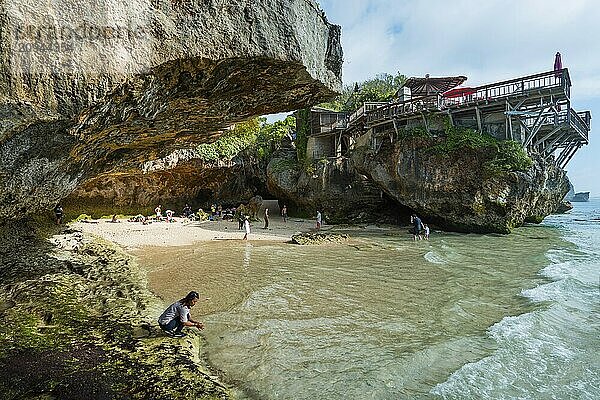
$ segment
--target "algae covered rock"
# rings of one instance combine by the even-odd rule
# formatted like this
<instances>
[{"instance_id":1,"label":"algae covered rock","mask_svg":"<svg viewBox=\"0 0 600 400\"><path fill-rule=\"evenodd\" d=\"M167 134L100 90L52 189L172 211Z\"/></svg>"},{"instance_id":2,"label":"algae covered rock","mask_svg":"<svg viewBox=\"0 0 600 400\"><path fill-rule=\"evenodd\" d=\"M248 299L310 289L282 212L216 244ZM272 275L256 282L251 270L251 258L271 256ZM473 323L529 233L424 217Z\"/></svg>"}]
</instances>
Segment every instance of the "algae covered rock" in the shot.
<instances>
[{"instance_id":1,"label":"algae covered rock","mask_svg":"<svg viewBox=\"0 0 600 400\"><path fill-rule=\"evenodd\" d=\"M346 234L339 234L323 232L319 232L315 233L304 233L292 235L291 239L293 244L306 245L318 245L328 243L342 243L348 240L349 236Z\"/></svg>"},{"instance_id":2,"label":"algae covered rock","mask_svg":"<svg viewBox=\"0 0 600 400\"><path fill-rule=\"evenodd\" d=\"M10 247L7 251L0 249L0 318L3 322L0 326L0 392L7 398L38 398L42 393L50 398L107 399L139 398L144 399L174 399L197 398L226 399L232 397L229 391L198 359L203 338L191 329L184 340L176 340L166 337L157 326L156 319L164 307L145 286L145 274L136 264L134 259L116 246L75 231L61 233L48 241L33 237L21 226L0 226L0 230Z\"/></svg>"}]
</instances>

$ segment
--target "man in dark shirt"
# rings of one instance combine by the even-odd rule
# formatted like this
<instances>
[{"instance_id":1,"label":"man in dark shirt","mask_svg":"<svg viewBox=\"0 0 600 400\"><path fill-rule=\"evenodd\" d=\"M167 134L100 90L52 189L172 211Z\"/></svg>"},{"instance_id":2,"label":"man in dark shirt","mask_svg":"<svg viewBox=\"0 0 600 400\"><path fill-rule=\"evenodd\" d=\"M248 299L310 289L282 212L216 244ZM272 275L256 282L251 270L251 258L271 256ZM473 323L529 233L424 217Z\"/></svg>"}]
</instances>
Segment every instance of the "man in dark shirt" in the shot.
<instances>
[{"instance_id":1,"label":"man in dark shirt","mask_svg":"<svg viewBox=\"0 0 600 400\"><path fill-rule=\"evenodd\" d=\"M59 204L58 203L54 209L55 217L57 225L59 225L62 223L63 213L63 209L62 205Z\"/></svg>"},{"instance_id":2,"label":"man in dark shirt","mask_svg":"<svg viewBox=\"0 0 600 400\"><path fill-rule=\"evenodd\" d=\"M422 240L421 232L422 228L422 222L420 218L415 214L414 213L411 217L411 221L413 224L413 240L417 241L417 236L419 240Z\"/></svg>"}]
</instances>

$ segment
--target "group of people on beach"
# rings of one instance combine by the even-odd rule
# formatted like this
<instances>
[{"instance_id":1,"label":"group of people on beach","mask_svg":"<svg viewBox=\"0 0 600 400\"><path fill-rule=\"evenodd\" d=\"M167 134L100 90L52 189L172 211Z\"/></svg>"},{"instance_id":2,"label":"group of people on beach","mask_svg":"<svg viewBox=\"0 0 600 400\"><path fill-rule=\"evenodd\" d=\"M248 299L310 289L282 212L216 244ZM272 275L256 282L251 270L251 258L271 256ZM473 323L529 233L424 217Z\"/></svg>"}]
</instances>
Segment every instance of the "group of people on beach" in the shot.
<instances>
[{"instance_id":1,"label":"group of people on beach","mask_svg":"<svg viewBox=\"0 0 600 400\"><path fill-rule=\"evenodd\" d=\"M240 215L238 220L239 224L238 229L244 229L245 233L243 240L247 240L248 234L250 234L250 225L249 216L245 215ZM263 218L264 224L263 229L268 229L269 225L269 209L265 207L263 214ZM284 204L281 210L281 214L282 220L285 224L288 218L288 214L287 205ZM321 227L322 221L322 216L320 212L321 211L317 211L316 222L316 228L318 231Z\"/></svg>"}]
</instances>

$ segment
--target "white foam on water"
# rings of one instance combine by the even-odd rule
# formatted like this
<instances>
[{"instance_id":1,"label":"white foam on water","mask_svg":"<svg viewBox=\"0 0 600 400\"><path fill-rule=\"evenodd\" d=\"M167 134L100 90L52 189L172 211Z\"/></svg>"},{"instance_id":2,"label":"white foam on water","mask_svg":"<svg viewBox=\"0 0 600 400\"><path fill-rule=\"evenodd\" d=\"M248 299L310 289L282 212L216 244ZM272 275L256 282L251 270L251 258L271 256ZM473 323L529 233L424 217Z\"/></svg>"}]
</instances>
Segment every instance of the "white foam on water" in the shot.
<instances>
[{"instance_id":1,"label":"white foam on water","mask_svg":"<svg viewBox=\"0 0 600 400\"><path fill-rule=\"evenodd\" d=\"M433 251L428 251L424 256L425 260L431 263L436 264L447 264L447 260L445 259L439 254Z\"/></svg>"},{"instance_id":2,"label":"white foam on water","mask_svg":"<svg viewBox=\"0 0 600 400\"><path fill-rule=\"evenodd\" d=\"M446 381L435 386L430 393L449 399L503 399L524 398L547 399L573 398L590 400L600 398L600 357L596 350L600 345L598 333L600 329L599 236L576 225L562 221L558 224L566 233L564 238L577 246L550 250L546 255L550 264L539 273L553 281L521 292L523 296L541 305L540 309L518 316L506 317L488 329L488 336L496 342L498 347L491 355L476 362L466 364L452 374Z\"/></svg>"},{"instance_id":3,"label":"white foam on water","mask_svg":"<svg viewBox=\"0 0 600 400\"><path fill-rule=\"evenodd\" d=\"M590 371L584 376L572 373L578 371L568 367L589 357L588 353L577 350L572 343L565 342L563 336L566 332L562 328L556 329L550 325L545 311L536 311L516 317L507 317L490 328L488 333L498 344L498 348L492 355L474 363L467 364L451 375L448 380L435 386L430 393L445 398L481 398L494 399L517 398L564 398L557 394L569 389L568 398L589 399L597 398L598 390L592 385L595 381L594 372Z\"/></svg>"}]
</instances>

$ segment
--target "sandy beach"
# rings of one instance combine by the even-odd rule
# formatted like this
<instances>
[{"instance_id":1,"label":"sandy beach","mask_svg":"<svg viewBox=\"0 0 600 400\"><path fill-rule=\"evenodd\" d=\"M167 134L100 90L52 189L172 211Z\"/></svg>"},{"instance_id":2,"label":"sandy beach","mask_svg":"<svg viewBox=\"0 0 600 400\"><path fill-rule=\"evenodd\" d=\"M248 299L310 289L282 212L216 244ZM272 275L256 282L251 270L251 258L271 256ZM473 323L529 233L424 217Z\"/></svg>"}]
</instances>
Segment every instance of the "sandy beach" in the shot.
<instances>
[{"instance_id":1,"label":"sandy beach","mask_svg":"<svg viewBox=\"0 0 600 400\"><path fill-rule=\"evenodd\" d=\"M238 230L238 222L224 220L212 221L192 222L182 218L176 218L174 222L155 222L145 225L138 222L130 222L121 219L117 224L106 220L94 220L83 222L76 222L68 225L74 229L99 236L130 250L148 246L184 246L196 243L217 240L241 240L244 236L244 230ZM284 223L280 217L271 217L268 229L263 229L264 223L260 221L251 222L251 232L248 237L248 241L276 241L285 242L289 241L292 235L301 232L307 232L316 227L314 221L306 219L290 218Z\"/></svg>"}]
</instances>

